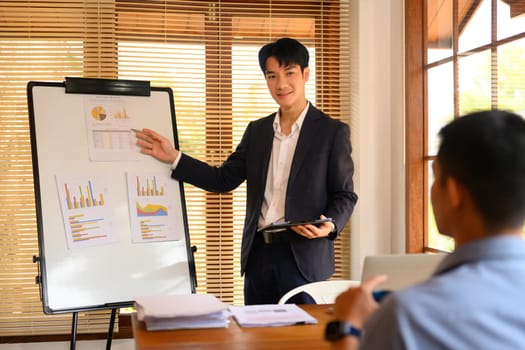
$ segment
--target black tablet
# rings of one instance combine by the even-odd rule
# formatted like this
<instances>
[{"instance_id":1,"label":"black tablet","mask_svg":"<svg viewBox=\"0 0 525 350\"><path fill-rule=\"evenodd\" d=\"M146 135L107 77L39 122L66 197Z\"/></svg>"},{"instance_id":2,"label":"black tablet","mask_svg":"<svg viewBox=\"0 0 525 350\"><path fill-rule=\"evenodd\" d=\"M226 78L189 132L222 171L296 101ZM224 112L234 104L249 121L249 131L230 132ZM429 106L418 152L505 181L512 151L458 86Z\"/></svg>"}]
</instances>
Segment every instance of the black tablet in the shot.
<instances>
[{"instance_id":1,"label":"black tablet","mask_svg":"<svg viewBox=\"0 0 525 350\"><path fill-rule=\"evenodd\" d=\"M323 219L320 219L300 221L289 221L275 222L263 227L258 229L257 232L266 231L278 231L287 229L288 227L301 225L305 225L309 224L318 226L319 225L326 222L333 222L333 218L327 218Z\"/></svg>"}]
</instances>

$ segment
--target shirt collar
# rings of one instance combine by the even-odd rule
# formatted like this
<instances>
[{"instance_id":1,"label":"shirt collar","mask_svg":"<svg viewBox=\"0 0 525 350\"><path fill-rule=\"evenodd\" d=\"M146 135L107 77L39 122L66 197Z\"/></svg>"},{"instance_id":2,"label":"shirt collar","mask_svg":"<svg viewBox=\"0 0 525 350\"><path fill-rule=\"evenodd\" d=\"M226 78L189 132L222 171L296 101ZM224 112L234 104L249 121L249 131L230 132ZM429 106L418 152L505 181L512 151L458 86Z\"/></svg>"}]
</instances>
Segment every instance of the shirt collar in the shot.
<instances>
[{"instance_id":1,"label":"shirt collar","mask_svg":"<svg viewBox=\"0 0 525 350\"><path fill-rule=\"evenodd\" d=\"M304 109L299 116L299 117L295 122L292 127L292 131L291 131L290 135L294 134L296 131L301 129L303 123L310 105L310 103L308 100L306 106ZM273 123L274 132L280 134L281 134L280 122L280 110L278 110L275 115Z\"/></svg>"},{"instance_id":2,"label":"shirt collar","mask_svg":"<svg viewBox=\"0 0 525 350\"><path fill-rule=\"evenodd\" d=\"M448 254L438 266L433 275L445 274L448 271L465 264L474 263L481 261L492 260L500 260L520 258L525 259L525 240L521 237L513 235L506 235L501 234L467 243L455 249L452 253Z\"/></svg>"}]
</instances>

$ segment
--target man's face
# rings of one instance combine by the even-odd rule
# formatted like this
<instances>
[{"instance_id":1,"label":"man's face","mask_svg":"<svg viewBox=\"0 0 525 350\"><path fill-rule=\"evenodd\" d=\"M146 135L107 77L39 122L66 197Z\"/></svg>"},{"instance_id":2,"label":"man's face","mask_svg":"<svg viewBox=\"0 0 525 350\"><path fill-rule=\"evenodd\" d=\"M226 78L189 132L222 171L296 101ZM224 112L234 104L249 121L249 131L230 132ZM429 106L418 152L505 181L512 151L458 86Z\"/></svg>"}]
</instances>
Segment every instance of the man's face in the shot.
<instances>
[{"instance_id":1,"label":"man's face","mask_svg":"<svg viewBox=\"0 0 525 350\"><path fill-rule=\"evenodd\" d=\"M279 65L279 63L276 58L272 56L267 59L266 64L266 71L265 76L268 88L272 97L280 107L286 109L298 106L304 107L305 95L305 85L309 77L309 69L307 66L302 73L300 66L296 64L284 67Z\"/></svg>"}]
</instances>

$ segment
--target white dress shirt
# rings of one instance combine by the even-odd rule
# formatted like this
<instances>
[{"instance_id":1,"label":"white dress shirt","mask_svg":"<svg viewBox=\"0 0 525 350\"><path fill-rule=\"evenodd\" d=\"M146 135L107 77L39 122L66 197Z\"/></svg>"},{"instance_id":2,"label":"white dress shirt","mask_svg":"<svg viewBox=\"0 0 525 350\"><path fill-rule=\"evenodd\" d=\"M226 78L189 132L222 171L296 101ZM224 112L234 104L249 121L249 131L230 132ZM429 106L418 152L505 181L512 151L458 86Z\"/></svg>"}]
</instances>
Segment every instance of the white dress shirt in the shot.
<instances>
[{"instance_id":1,"label":"white dress shirt","mask_svg":"<svg viewBox=\"0 0 525 350\"><path fill-rule=\"evenodd\" d=\"M285 221L285 205L287 186L294 154L302 125L309 107L309 102L305 108L292 126L291 131L289 135L283 135L280 124L280 114L278 110L273 123L274 131L274 136L271 156L268 171L263 203L259 219L258 226L262 227L274 222Z\"/></svg>"}]
</instances>

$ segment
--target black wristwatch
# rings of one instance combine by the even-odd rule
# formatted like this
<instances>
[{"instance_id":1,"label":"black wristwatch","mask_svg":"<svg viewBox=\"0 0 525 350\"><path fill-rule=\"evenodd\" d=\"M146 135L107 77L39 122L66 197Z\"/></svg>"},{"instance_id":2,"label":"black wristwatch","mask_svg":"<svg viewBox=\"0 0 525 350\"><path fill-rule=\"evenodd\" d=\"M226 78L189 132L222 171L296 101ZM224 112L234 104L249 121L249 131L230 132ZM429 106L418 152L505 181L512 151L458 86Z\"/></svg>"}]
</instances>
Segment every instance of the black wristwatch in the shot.
<instances>
[{"instance_id":1,"label":"black wristwatch","mask_svg":"<svg viewBox=\"0 0 525 350\"><path fill-rule=\"evenodd\" d=\"M332 223L334 227L332 231L330 232L328 236L327 235L328 240L334 240L336 239L338 235L337 228L335 224L336 223L332 221Z\"/></svg>"},{"instance_id":2,"label":"black wristwatch","mask_svg":"<svg viewBox=\"0 0 525 350\"><path fill-rule=\"evenodd\" d=\"M325 340L330 341L335 341L349 335L359 338L361 337L362 331L359 329L354 327L350 324L344 321L335 320L337 321L332 321L327 324L325 330Z\"/></svg>"}]
</instances>

